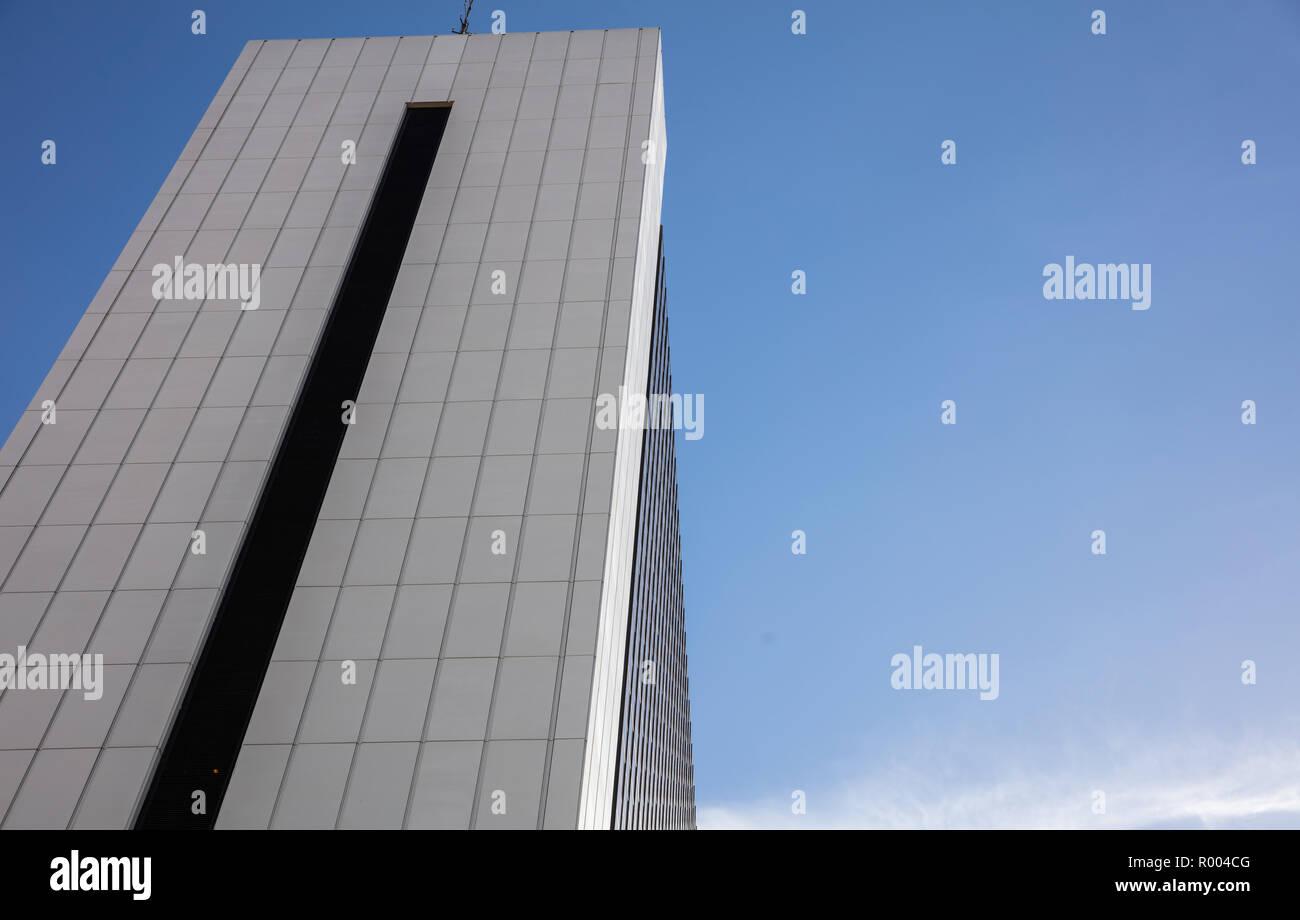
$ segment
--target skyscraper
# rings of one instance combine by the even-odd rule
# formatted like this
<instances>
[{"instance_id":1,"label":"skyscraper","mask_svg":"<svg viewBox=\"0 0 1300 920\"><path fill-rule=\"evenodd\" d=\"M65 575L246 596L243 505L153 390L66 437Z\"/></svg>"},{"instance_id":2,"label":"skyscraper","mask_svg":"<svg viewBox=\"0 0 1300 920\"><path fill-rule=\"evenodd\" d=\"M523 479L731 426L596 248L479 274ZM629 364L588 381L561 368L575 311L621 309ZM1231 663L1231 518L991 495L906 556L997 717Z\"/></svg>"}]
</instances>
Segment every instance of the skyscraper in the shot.
<instances>
[{"instance_id":1,"label":"skyscraper","mask_svg":"<svg viewBox=\"0 0 1300 920\"><path fill-rule=\"evenodd\" d=\"M694 802L673 433L623 410L640 395L670 391L660 211L666 146L659 30L630 30L249 42L0 456L0 819L4 827L293 828L694 827ZM602 424L598 407L617 399L616 425Z\"/></svg>"}]
</instances>

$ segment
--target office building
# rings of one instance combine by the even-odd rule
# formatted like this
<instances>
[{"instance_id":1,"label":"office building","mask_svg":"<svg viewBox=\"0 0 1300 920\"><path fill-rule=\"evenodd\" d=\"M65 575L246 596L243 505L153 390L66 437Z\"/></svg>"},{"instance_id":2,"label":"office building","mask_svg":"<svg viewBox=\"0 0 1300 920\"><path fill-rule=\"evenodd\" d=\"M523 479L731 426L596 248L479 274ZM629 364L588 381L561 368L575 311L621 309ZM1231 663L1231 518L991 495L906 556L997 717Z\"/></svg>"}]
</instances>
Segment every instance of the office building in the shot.
<instances>
[{"instance_id":1,"label":"office building","mask_svg":"<svg viewBox=\"0 0 1300 920\"><path fill-rule=\"evenodd\" d=\"M690 828L695 819L673 430L598 423L600 397L670 389L660 213L666 144L659 30L625 30L249 42L0 455L0 655L33 672L31 655L82 655L86 676L103 657L98 688L42 689L10 681L0 691L0 826L7 828Z\"/></svg>"}]
</instances>

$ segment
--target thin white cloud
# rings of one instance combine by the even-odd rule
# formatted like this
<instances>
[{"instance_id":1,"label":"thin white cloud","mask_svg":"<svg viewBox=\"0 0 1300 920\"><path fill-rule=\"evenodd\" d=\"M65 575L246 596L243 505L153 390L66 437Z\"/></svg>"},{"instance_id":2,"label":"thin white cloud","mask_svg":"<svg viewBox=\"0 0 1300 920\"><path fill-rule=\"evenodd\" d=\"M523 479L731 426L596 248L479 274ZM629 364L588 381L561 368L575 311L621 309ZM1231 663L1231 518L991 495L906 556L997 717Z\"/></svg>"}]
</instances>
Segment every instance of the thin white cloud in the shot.
<instances>
[{"instance_id":1,"label":"thin white cloud","mask_svg":"<svg viewBox=\"0 0 1300 920\"><path fill-rule=\"evenodd\" d=\"M1118 768L1071 767L1055 773L1024 773L988 780L966 780L898 767L826 789L807 788L807 814L792 815L790 795L754 801L704 804L697 809L700 829L831 829L854 828L910 829L1007 828L1108 829L1167 827L1300 827L1300 747L1277 745L1265 750L1228 750L1223 764L1209 764L1191 748L1155 754L1150 748ZM1093 791L1105 792L1105 814L1093 813Z\"/></svg>"}]
</instances>

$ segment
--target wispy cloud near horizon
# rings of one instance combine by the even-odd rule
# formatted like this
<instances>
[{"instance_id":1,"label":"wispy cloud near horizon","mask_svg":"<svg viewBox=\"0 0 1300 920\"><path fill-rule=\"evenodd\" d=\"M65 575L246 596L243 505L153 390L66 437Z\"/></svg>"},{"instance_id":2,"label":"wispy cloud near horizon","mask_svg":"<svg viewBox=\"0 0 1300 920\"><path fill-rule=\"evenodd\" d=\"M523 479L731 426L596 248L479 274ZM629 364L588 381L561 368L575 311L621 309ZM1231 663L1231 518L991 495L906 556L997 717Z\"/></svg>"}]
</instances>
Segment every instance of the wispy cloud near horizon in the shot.
<instances>
[{"instance_id":1,"label":"wispy cloud near horizon","mask_svg":"<svg viewBox=\"0 0 1300 920\"><path fill-rule=\"evenodd\" d=\"M1062 772L1019 772L1001 779L954 782L953 778L897 767L822 790L807 789L807 815L792 814L790 797L704 804L697 809L700 829L1013 829L1300 828L1300 746L1280 744L1265 750L1252 750L1219 765L1198 761L1191 750L1148 751L1130 762L1102 771L1081 765ZM1105 792L1105 814L1093 813L1093 793Z\"/></svg>"}]
</instances>

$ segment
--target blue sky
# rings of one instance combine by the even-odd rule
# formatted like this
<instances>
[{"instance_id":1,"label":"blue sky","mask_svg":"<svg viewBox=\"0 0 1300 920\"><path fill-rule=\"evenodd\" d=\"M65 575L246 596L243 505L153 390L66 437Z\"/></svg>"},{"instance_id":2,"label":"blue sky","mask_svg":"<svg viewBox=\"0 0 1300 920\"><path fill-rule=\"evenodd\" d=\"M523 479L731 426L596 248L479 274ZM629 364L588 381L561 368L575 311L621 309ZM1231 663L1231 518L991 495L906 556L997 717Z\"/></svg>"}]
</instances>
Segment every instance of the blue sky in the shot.
<instances>
[{"instance_id":1,"label":"blue sky","mask_svg":"<svg viewBox=\"0 0 1300 920\"><path fill-rule=\"evenodd\" d=\"M500 7L511 31L662 26L669 145L664 210L674 386L706 397L705 438L678 444L697 796L702 826L1300 826L1300 616L1300 536L1297 251L1300 247L1300 133L1293 96L1300 79L1300 7L1288 2L1182 3L806 3L808 35L790 34L791 3L480 2L471 25L482 32ZM450 32L459 2L252 2L19 4L0 0L0 106L7 129L1 155L0 423L12 427L121 249L247 39ZM928 651L999 653L1001 696L891 690L891 656L920 644ZM1134 312L1125 301L1045 301L1042 268L1069 255L1079 261L1151 264L1151 309ZM190 35L189 11L203 5L209 34ZM42 139L58 141L58 166L39 164ZM1091 8L1106 9L1107 35L1090 34ZM808 272L808 294L790 293L792 270ZM944 399L957 401L957 425L939 424ZM940 165L943 140L957 141L957 165ZM807 792L808 814L791 815L791 791ZM790 553L792 530L807 532L807 556ZM1242 660L1257 662L1258 685L1241 684ZM1258 425L1240 424L1244 399L1258 404ZM1091 554L1092 530L1106 530L1108 554ZM1258 165L1240 163L1245 138L1258 144ZM1107 814L1091 813L1092 790L1107 792Z\"/></svg>"}]
</instances>

